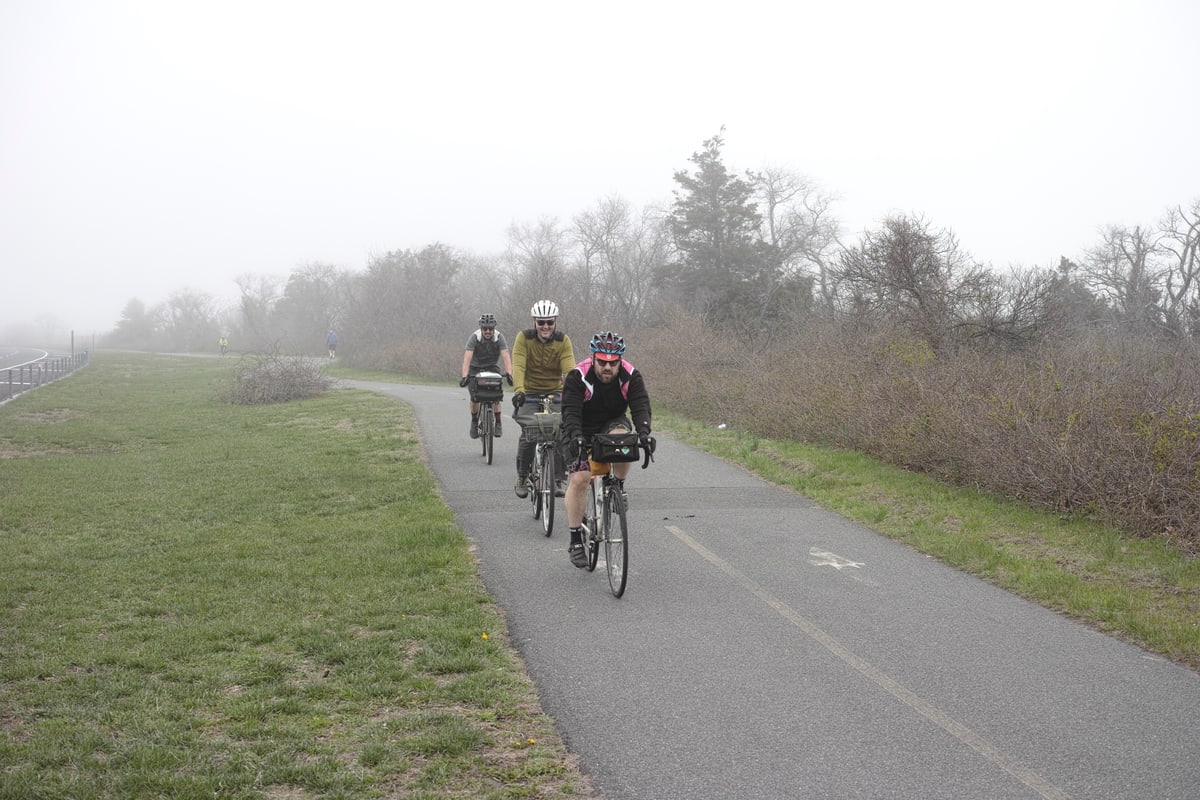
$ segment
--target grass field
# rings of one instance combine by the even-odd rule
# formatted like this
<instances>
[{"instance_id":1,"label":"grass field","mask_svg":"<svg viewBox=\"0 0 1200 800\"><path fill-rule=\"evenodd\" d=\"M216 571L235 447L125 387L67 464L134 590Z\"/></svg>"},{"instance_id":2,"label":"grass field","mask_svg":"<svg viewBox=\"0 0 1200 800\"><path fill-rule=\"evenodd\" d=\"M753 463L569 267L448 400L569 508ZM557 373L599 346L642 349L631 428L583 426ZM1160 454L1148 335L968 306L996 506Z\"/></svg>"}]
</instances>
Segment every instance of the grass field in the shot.
<instances>
[{"instance_id":1,"label":"grass field","mask_svg":"<svg viewBox=\"0 0 1200 800\"><path fill-rule=\"evenodd\" d=\"M470 548L422 462L409 409L392 399L353 390L337 390L317 399L267 406L235 406L224 402L233 360L99 353L87 369L0 407L0 800L39 798L557 798L591 796L591 789L544 712L507 635L502 615L481 586ZM1200 669L1200 562L1168 544L1125 539L1115 532L944 486L858 456L713 430L657 410L658 426L812 497L823 505L949 563L1184 663Z\"/></svg>"},{"instance_id":2,"label":"grass field","mask_svg":"<svg viewBox=\"0 0 1200 800\"><path fill-rule=\"evenodd\" d=\"M467 543L422 463L409 411L396 401L358 391L337 391L315 400L251 407L221 403L233 365L226 360L100 353L89 368L0 408L0 608L0 798L317 798L576 797L589 794L507 640L503 618L482 587Z\"/></svg>"}]
</instances>

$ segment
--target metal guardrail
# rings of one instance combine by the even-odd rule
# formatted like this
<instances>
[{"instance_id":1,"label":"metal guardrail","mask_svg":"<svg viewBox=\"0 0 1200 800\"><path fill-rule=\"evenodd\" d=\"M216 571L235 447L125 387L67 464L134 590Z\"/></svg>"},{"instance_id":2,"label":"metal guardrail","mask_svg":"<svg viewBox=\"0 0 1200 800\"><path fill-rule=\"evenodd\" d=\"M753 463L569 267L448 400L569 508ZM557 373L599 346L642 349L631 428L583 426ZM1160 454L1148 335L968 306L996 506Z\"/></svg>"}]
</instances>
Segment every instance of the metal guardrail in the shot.
<instances>
[{"instance_id":1,"label":"metal guardrail","mask_svg":"<svg viewBox=\"0 0 1200 800\"><path fill-rule=\"evenodd\" d=\"M89 355L86 351L75 355L48 357L36 362L6 369L0 369L0 403L5 402L22 393L39 387L66 376L88 363Z\"/></svg>"}]
</instances>

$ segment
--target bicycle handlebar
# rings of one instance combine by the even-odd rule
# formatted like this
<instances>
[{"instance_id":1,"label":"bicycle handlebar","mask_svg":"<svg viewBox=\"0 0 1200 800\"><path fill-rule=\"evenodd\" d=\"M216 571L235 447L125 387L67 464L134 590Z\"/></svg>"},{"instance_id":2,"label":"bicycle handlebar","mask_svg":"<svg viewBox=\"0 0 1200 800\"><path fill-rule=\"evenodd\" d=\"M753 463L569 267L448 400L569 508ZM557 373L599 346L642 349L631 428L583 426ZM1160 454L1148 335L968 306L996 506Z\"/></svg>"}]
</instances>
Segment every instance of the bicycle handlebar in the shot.
<instances>
[{"instance_id":1,"label":"bicycle handlebar","mask_svg":"<svg viewBox=\"0 0 1200 800\"><path fill-rule=\"evenodd\" d=\"M645 441L644 454L643 461L641 465L641 469L646 469L654 459L653 454L656 447L656 440L652 437L647 437Z\"/></svg>"},{"instance_id":2,"label":"bicycle handlebar","mask_svg":"<svg viewBox=\"0 0 1200 800\"><path fill-rule=\"evenodd\" d=\"M552 392L542 395L527 395L526 400L528 401L531 397L535 398L543 413L549 413L553 412L553 406L561 397L561 392Z\"/></svg>"},{"instance_id":3,"label":"bicycle handlebar","mask_svg":"<svg viewBox=\"0 0 1200 800\"><path fill-rule=\"evenodd\" d=\"M641 466L642 470L648 468L649 464L655 460L653 456L657 444L655 438L651 436L642 441L642 447L644 454ZM583 451L581 450L579 458L586 454L590 457L592 451L590 442Z\"/></svg>"}]
</instances>

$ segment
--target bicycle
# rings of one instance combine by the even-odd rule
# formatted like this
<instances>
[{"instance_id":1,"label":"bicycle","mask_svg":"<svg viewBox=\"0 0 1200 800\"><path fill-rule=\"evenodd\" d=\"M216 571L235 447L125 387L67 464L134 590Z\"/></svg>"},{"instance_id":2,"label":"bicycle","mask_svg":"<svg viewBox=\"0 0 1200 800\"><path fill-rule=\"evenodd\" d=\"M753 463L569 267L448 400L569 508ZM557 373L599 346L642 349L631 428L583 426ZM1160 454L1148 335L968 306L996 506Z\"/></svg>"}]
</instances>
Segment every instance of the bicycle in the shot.
<instances>
[{"instance_id":1,"label":"bicycle","mask_svg":"<svg viewBox=\"0 0 1200 800\"><path fill-rule=\"evenodd\" d=\"M493 463L495 430L496 422L494 404L503 399L503 392L500 373L485 371L476 374L473 378L472 399L478 403L478 409L476 413L476 424L481 442L483 456L489 465Z\"/></svg>"},{"instance_id":2,"label":"bicycle","mask_svg":"<svg viewBox=\"0 0 1200 800\"><path fill-rule=\"evenodd\" d=\"M533 423L525 427L525 435L531 437L536 443L530 471L527 478L530 490L529 496L533 505L533 517L542 521L545 537L552 535L555 512L555 500L556 478L558 474L557 451L561 413L553 409L560 397L556 392L535 399L541 409L533 414Z\"/></svg>"},{"instance_id":3,"label":"bicycle","mask_svg":"<svg viewBox=\"0 0 1200 800\"><path fill-rule=\"evenodd\" d=\"M611 462L637 461L639 446L643 452L641 469L646 469L653 460L656 443L654 437L648 437L643 445L635 433L614 434L596 434L588 448L591 476L583 519L584 543L587 553L587 570L592 573L598 564L600 547L604 548L606 569L610 590L614 597L621 598L627 586L629 555L627 512L627 500L622 479L613 476Z\"/></svg>"}]
</instances>

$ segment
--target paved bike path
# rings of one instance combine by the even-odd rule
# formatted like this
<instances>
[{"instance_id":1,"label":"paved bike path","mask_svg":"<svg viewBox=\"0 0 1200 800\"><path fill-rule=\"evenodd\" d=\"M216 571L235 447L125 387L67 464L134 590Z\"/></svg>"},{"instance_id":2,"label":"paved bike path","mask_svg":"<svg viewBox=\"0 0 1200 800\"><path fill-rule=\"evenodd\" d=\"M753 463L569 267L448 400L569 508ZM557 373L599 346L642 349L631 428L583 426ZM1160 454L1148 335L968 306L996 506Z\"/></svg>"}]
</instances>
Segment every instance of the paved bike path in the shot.
<instances>
[{"instance_id":1,"label":"paved bike path","mask_svg":"<svg viewBox=\"0 0 1200 800\"><path fill-rule=\"evenodd\" d=\"M545 539L528 503L512 492L517 426L507 417L493 466L484 464L478 443L468 438L464 391L441 387L344 381L400 398L414 407L427 459L460 523L476 547L484 581L501 607L547 710L606 799L697 800L741 798L1067 798L1193 798L1200 795L1200 675L1042 609L830 513L794 492L769 485L735 466L660 435L658 460L646 471L635 468L629 480L630 578L624 598L610 597L602 567L592 574L569 566L561 499L554 535Z\"/></svg>"}]
</instances>

